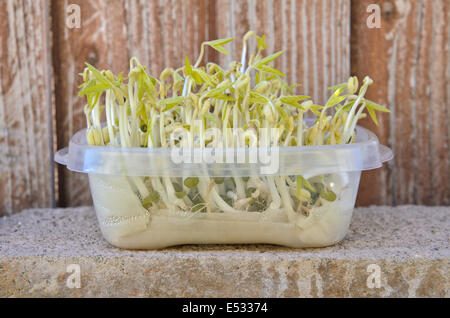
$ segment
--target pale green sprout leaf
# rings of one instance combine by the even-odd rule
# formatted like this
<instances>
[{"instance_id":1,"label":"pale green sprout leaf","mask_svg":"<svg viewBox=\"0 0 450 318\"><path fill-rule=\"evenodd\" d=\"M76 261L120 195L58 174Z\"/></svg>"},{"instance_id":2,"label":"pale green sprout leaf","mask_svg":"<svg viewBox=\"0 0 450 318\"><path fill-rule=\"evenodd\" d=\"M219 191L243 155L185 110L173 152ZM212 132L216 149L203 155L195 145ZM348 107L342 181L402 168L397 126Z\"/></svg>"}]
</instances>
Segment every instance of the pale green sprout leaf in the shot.
<instances>
[{"instance_id":1,"label":"pale green sprout leaf","mask_svg":"<svg viewBox=\"0 0 450 318\"><path fill-rule=\"evenodd\" d=\"M298 175L296 177L297 186L297 190L298 189L302 187L303 187L314 193L316 191L313 186L309 183L310 182L303 177L304 176Z\"/></svg>"},{"instance_id":2,"label":"pale green sprout leaf","mask_svg":"<svg viewBox=\"0 0 450 318\"><path fill-rule=\"evenodd\" d=\"M347 94L342 96L332 95L332 96L327 102L325 106L327 107L331 107L336 105L340 103L345 100L348 96Z\"/></svg>"},{"instance_id":3,"label":"pale green sprout leaf","mask_svg":"<svg viewBox=\"0 0 450 318\"><path fill-rule=\"evenodd\" d=\"M175 77L176 79L174 80L179 81L183 81L184 79L180 74L176 73L175 72Z\"/></svg>"},{"instance_id":4,"label":"pale green sprout leaf","mask_svg":"<svg viewBox=\"0 0 450 318\"><path fill-rule=\"evenodd\" d=\"M197 85L200 85L204 83L205 82L202 77L197 70L192 70L191 75L191 76L194 80Z\"/></svg>"},{"instance_id":5,"label":"pale green sprout leaf","mask_svg":"<svg viewBox=\"0 0 450 318\"><path fill-rule=\"evenodd\" d=\"M372 108L378 111L390 113L391 111L387 108L374 102L370 101L366 99L364 99L364 101L368 107Z\"/></svg>"},{"instance_id":6,"label":"pale green sprout leaf","mask_svg":"<svg viewBox=\"0 0 450 318\"><path fill-rule=\"evenodd\" d=\"M211 41L205 42L205 44L212 46L219 46L227 44L234 40L234 38L226 38L222 39L219 39Z\"/></svg>"},{"instance_id":7,"label":"pale green sprout leaf","mask_svg":"<svg viewBox=\"0 0 450 318\"><path fill-rule=\"evenodd\" d=\"M223 83L207 93L206 97L210 97L214 98L214 97L223 93L223 91L224 91L232 87L232 83L229 81L225 81L227 82L223 82Z\"/></svg>"},{"instance_id":8,"label":"pale green sprout leaf","mask_svg":"<svg viewBox=\"0 0 450 318\"><path fill-rule=\"evenodd\" d=\"M262 50L261 51L267 48L267 45L265 41L265 34L261 37L258 36L256 37L257 41L257 46L258 50Z\"/></svg>"},{"instance_id":9,"label":"pale green sprout leaf","mask_svg":"<svg viewBox=\"0 0 450 318\"><path fill-rule=\"evenodd\" d=\"M109 87L112 87L113 85L101 72L94 67L88 63L85 63L91 72L95 77L97 80L106 85Z\"/></svg>"},{"instance_id":10,"label":"pale green sprout leaf","mask_svg":"<svg viewBox=\"0 0 450 318\"><path fill-rule=\"evenodd\" d=\"M258 103L265 104L271 102L265 96L255 92L250 91L250 101L253 103Z\"/></svg>"},{"instance_id":11,"label":"pale green sprout leaf","mask_svg":"<svg viewBox=\"0 0 450 318\"><path fill-rule=\"evenodd\" d=\"M258 68L260 65L264 65L269 63L273 61L282 54L284 53L284 51L280 51L276 53L275 53L260 60L254 65L254 68Z\"/></svg>"},{"instance_id":12,"label":"pale green sprout leaf","mask_svg":"<svg viewBox=\"0 0 450 318\"><path fill-rule=\"evenodd\" d=\"M284 77L286 77L286 74L285 74L280 71L279 70L267 65L259 65L258 67L254 67L258 70L268 73Z\"/></svg>"},{"instance_id":13,"label":"pale green sprout leaf","mask_svg":"<svg viewBox=\"0 0 450 318\"><path fill-rule=\"evenodd\" d=\"M149 91L150 89L150 94L152 98L153 101L154 99L154 98L157 94L155 87L154 87L158 82L157 80L146 72L144 67L141 64L139 67L142 76L139 78L141 79L140 83L142 83Z\"/></svg>"},{"instance_id":14,"label":"pale green sprout leaf","mask_svg":"<svg viewBox=\"0 0 450 318\"><path fill-rule=\"evenodd\" d=\"M179 97L175 97L167 98L163 100L160 101L161 104L166 106L162 111L164 112L169 110L176 106L184 101L184 97L180 96Z\"/></svg>"},{"instance_id":15,"label":"pale green sprout leaf","mask_svg":"<svg viewBox=\"0 0 450 318\"><path fill-rule=\"evenodd\" d=\"M84 89L79 92L79 96L82 96L86 94L95 93L100 93L104 91L109 88L110 88L109 85L101 84L97 84L97 85L90 87Z\"/></svg>"},{"instance_id":16,"label":"pale green sprout leaf","mask_svg":"<svg viewBox=\"0 0 450 318\"><path fill-rule=\"evenodd\" d=\"M237 100L233 97L225 94L218 93L220 94L213 95L215 96L211 98L213 98L221 100L229 101L233 101L233 102Z\"/></svg>"},{"instance_id":17,"label":"pale green sprout leaf","mask_svg":"<svg viewBox=\"0 0 450 318\"><path fill-rule=\"evenodd\" d=\"M167 105L178 104L182 102L186 98L182 96L177 96L179 97L175 97L167 98L161 101L163 103L161 104Z\"/></svg>"},{"instance_id":18,"label":"pale green sprout leaf","mask_svg":"<svg viewBox=\"0 0 450 318\"><path fill-rule=\"evenodd\" d=\"M333 91L337 90L341 90L347 88L348 83L346 82L344 83L343 83L333 86L329 87L328 90L333 90Z\"/></svg>"},{"instance_id":19,"label":"pale green sprout leaf","mask_svg":"<svg viewBox=\"0 0 450 318\"><path fill-rule=\"evenodd\" d=\"M125 81L126 77L123 76L124 74L122 71L117 77L119 83L123 83Z\"/></svg>"},{"instance_id":20,"label":"pale green sprout leaf","mask_svg":"<svg viewBox=\"0 0 450 318\"><path fill-rule=\"evenodd\" d=\"M284 96L280 98L280 101L284 103L290 104L298 102L309 99L311 99L311 97L310 96L300 95L295 95L291 96Z\"/></svg>"},{"instance_id":21,"label":"pale green sprout leaf","mask_svg":"<svg viewBox=\"0 0 450 318\"><path fill-rule=\"evenodd\" d=\"M225 49L221 46L210 46L219 52L226 55L230 55L230 53Z\"/></svg>"},{"instance_id":22,"label":"pale green sprout leaf","mask_svg":"<svg viewBox=\"0 0 450 318\"><path fill-rule=\"evenodd\" d=\"M316 104L312 105L311 105L309 109L317 116L320 116L321 114L320 110L324 108L324 106L318 105L314 105Z\"/></svg>"},{"instance_id":23,"label":"pale green sprout leaf","mask_svg":"<svg viewBox=\"0 0 450 318\"><path fill-rule=\"evenodd\" d=\"M377 126L379 125L378 120L377 121L375 110L371 107L367 107L367 108L369 115L373 121L376 125Z\"/></svg>"},{"instance_id":24,"label":"pale green sprout leaf","mask_svg":"<svg viewBox=\"0 0 450 318\"><path fill-rule=\"evenodd\" d=\"M285 110L280 106L277 106L277 109L281 116L284 120L287 120L289 117Z\"/></svg>"},{"instance_id":25,"label":"pale green sprout leaf","mask_svg":"<svg viewBox=\"0 0 450 318\"><path fill-rule=\"evenodd\" d=\"M196 71L203 81L207 83L212 86L214 85L212 77L201 69L197 69Z\"/></svg>"},{"instance_id":26,"label":"pale green sprout leaf","mask_svg":"<svg viewBox=\"0 0 450 318\"><path fill-rule=\"evenodd\" d=\"M204 44L211 46L212 48L221 53L226 55L230 55L230 53L221 46L229 43L235 39L233 38L226 38L224 39L220 39L212 41L205 42Z\"/></svg>"},{"instance_id":27,"label":"pale green sprout leaf","mask_svg":"<svg viewBox=\"0 0 450 318\"><path fill-rule=\"evenodd\" d=\"M356 101L353 101L341 107L340 110L345 111L349 111L353 106L355 102Z\"/></svg>"},{"instance_id":28,"label":"pale green sprout leaf","mask_svg":"<svg viewBox=\"0 0 450 318\"><path fill-rule=\"evenodd\" d=\"M90 80L80 85L79 88L83 88L83 89L79 91L78 96L81 96L79 97L86 95L86 89L90 88L97 85L95 80Z\"/></svg>"},{"instance_id":29,"label":"pale green sprout leaf","mask_svg":"<svg viewBox=\"0 0 450 318\"><path fill-rule=\"evenodd\" d=\"M205 115L206 119L217 124L218 122L218 118L214 116L214 115L209 112L208 111Z\"/></svg>"},{"instance_id":30,"label":"pale green sprout leaf","mask_svg":"<svg viewBox=\"0 0 450 318\"><path fill-rule=\"evenodd\" d=\"M279 99L281 102L292 106L302 110L304 110L304 107L298 103L301 101L306 100L312 98L308 96L299 95L295 95L293 96L284 96Z\"/></svg>"},{"instance_id":31,"label":"pale green sprout leaf","mask_svg":"<svg viewBox=\"0 0 450 318\"><path fill-rule=\"evenodd\" d=\"M192 67L187 56L185 56L186 72L186 73L189 77L192 73Z\"/></svg>"}]
</instances>

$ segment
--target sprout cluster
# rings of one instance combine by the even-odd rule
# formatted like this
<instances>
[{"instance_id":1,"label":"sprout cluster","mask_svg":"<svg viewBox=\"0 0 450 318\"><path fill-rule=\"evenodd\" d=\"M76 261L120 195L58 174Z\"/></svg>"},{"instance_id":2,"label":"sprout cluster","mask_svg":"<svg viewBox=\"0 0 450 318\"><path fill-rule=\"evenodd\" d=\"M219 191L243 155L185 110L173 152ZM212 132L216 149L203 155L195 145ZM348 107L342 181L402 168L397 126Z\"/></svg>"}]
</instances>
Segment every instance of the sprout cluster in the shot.
<instances>
[{"instance_id":1,"label":"sprout cluster","mask_svg":"<svg viewBox=\"0 0 450 318\"><path fill-rule=\"evenodd\" d=\"M297 85L289 85L284 78L285 74L273 67L272 62L284 52L280 52L267 56L262 55L266 45L264 36L258 37L251 30L243 37L243 49L240 61L232 61L226 70L215 63L201 64L207 46L225 54L229 54L224 47L232 38L203 42L200 55L193 65L186 56L184 66L175 69L166 67L157 78L149 74L136 58L130 60L130 71L127 77L122 74L115 75L109 70L100 71L88 64L82 74L83 80L78 96L86 96L87 141L90 145L116 147L127 147L166 148L171 147L170 134L178 128L183 127L193 136L200 132L195 131L194 121L201 121L205 132L208 128L220 129L225 135L228 128L241 128L241 133L257 137L257 130L261 128L278 128L279 135L275 143L280 146L291 146L330 145L351 143L355 141L355 128L359 119L366 116L365 109L376 124L375 111L388 112L386 108L366 99L365 94L372 81L369 77L365 77L361 86L355 76L346 82L330 88L332 95L324 105L318 105L308 96L294 94ZM325 201L334 201L339 194L332 191L326 180L327 176L317 176L308 180L300 176L287 176L207 178L160 178L138 177L130 178L130 185L145 207L149 209L174 209L197 212L222 212L259 211L284 209L290 218L296 213L308 215L313 207L321 205ZM202 148L210 146L213 141L204 135L194 141L194 147ZM248 42L251 37L256 37L256 52L248 52ZM232 138L226 138L225 148L232 148L237 146ZM304 117L316 117L313 125L305 125ZM104 112L107 124L103 127L100 121Z\"/></svg>"}]
</instances>

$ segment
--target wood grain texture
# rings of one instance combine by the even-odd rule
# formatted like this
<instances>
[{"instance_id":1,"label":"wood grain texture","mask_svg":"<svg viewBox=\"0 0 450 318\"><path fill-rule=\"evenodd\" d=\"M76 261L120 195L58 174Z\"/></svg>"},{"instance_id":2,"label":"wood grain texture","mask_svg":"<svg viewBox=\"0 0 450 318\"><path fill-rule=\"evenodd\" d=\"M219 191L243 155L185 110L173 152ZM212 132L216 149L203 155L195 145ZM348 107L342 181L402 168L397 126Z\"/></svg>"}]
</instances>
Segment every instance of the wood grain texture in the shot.
<instances>
[{"instance_id":1,"label":"wood grain texture","mask_svg":"<svg viewBox=\"0 0 450 318\"><path fill-rule=\"evenodd\" d=\"M346 80L350 73L350 1L344 0L324 0L320 1L306 0L222 0L217 2L216 31L219 38L230 37L235 37L236 41L230 48L232 57L240 60L242 45L241 37L249 30L253 30L259 35L266 34L266 40L268 45L267 54L275 53L276 51L285 50L284 54L275 61L275 66L287 74L289 82L303 84L297 92L312 96L316 102L321 103L326 101L329 86ZM222 64L227 64L231 61L231 57L221 55L218 60ZM252 39L251 48L256 45Z\"/></svg>"},{"instance_id":2,"label":"wood grain texture","mask_svg":"<svg viewBox=\"0 0 450 318\"><path fill-rule=\"evenodd\" d=\"M200 43L215 36L209 33L214 3L206 0L181 1L177 0L154 0L150 1L138 0L73 0L69 1L53 0L52 5L53 27L54 38L53 57L55 71L58 143L58 149L67 146L70 137L77 131L85 127L83 108L85 101L77 97L78 89L81 80L78 74L84 69L86 61L100 69L107 68L117 73L122 72L128 73L129 68L129 59L134 56L147 66L151 74L158 74L166 67L177 67L183 63L186 55L192 60L198 58ZM65 167L60 167L58 181L61 206L77 206L91 203L89 188L86 175L69 172ZM70 29L65 26L66 7L70 4L78 4L81 9L81 29ZM211 52L207 52L208 59L215 57Z\"/></svg>"},{"instance_id":3,"label":"wood grain texture","mask_svg":"<svg viewBox=\"0 0 450 318\"><path fill-rule=\"evenodd\" d=\"M117 72L128 69L128 56L126 48L126 41L127 37L126 26L125 4L123 0L111 1L87 1L83 0L75 1L52 1L53 33L53 64L55 72L55 93L57 132L57 145L59 149L67 146L70 138L75 132L86 127L85 115L83 111L85 102L77 96L78 92L78 85L82 83L79 75L83 70L86 62L100 68L109 68ZM72 206L90 204L91 200L88 183L86 175L70 172L64 167L60 166L58 175L59 195L59 206ZM67 28L66 23L66 9L69 4L76 4L80 6L81 12L81 28Z\"/></svg>"},{"instance_id":4,"label":"wood grain texture","mask_svg":"<svg viewBox=\"0 0 450 318\"><path fill-rule=\"evenodd\" d=\"M124 43L129 56L136 56L143 64L149 66L150 74L158 74L166 67L176 68L183 64L186 56L192 61L196 60L200 50L200 43L215 37L210 31L211 17L214 17L214 2L206 0L181 1L177 0L159 0L145 1L127 0L125 7L127 20L126 25L128 41ZM206 56L211 57L211 53Z\"/></svg>"},{"instance_id":5,"label":"wood grain texture","mask_svg":"<svg viewBox=\"0 0 450 318\"><path fill-rule=\"evenodd\" d=\"M376 83L369 90L368 97L390 107L392 114L381 115L379 128L367 121L363 124L375 132L383 143L392 147L396 158L385 168L364 174L361 183L358 202L362 205L373 204L401 204L408 203L432 205L450 205L449 103L450 94L449 77L450 77L449 28L450 3L444 0L399 1L352 1L352 72L361 78L365 75L371 76ZM366 24L366 20L369 15L366 11L367 5L376 2L382 10L381 29L369 29Z\"/></svg>"},{"instance_id":6,"label":"wood grain texture","mask_svg":"<svg viewBox=\"0 0 450 318\"><path fill-rule=\"evenodd\" d=\"M38 207L50 207L54 205L53 179L51 95L51 72L49 33L48 4L47 0L25 0L21 1L7 0L1 0L0 5L0 162L0 216L20 211L25 208Z\"/></svg>"}]
</instances>

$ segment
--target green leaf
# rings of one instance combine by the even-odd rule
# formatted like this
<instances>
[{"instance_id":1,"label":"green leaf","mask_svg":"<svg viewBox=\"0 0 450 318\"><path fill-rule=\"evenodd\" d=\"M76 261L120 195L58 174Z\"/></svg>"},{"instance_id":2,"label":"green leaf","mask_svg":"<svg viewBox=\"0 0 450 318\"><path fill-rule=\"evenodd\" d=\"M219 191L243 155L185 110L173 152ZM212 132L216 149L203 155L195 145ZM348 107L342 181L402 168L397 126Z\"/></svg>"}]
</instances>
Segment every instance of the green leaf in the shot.
<instances>
[{"instance_id":1,"label":"green leaf","mask_svg":"<svg viewBox=\"0 0 450 318\"><path fill-rule=\"evenodd\" d=\"M224 39L219 39L211 41L205 42L205 44L212 46L219 46L224 45L228 43L229 43L235 39L233 38L222 38Z\"/></svg>"},{"instance_id":2,"label":"green leaf","mask_svg":"<svg viewBox=\"0 0 450 318\"><path fill-rule=\"evenodd\" d=\"M192 70L191 76L194 80L197 85L200 85L204 83L204 81L202 77L197 70Z\"/></svg>"},{"instance_id":3,"label":"green leaf","mask_svg":"<svg viewBox=\"0 0 450 318\"><path fill-rule=\"evenodd\" d=\"M206 97L209 97L216 98L214 97L220 94L224 91L232 87L232 83L229 81L228 81L223 82L223 83L207 93Z\"/></svg>"},{"instance_id":4,"label":"green leaf","mask_svg":"<svg viewBox=\"0 0 450 318\"><path fill-rule=\"evenodd\" d=\"M212 46L211 44L211 47L223 54L228 55L230 55L230 53L221 46Z\"/></svg>"},{"instance_id":5,"label":"green leaf","mask_svg":"<svg viewBox=\"0 0 450 318\"><path fill-rule=\"evenodd\" d=\"M340 103L345 100L348 96L348 94L347 94L340 96L332 95L328 101L327 102L325 106L327 107L331 107L336 105Z\"/></svg>"},{"instance_id":6,"label":"green leaf","mask_svg":"<svg viewBox=\"0 0 450 318\"><path fill-rule=\"evenodd\" d=\"M337 90L342 89L340 90L347 88L347 81L346 83L342 83L328 88L328 90Z\"/></svg>"},{"instance_id":7,"label":"green leaf","mask_svg":"<svg viewBox=\"0 0 450 318\"><path fill-rule=\"evenodd\" d=\"M258 35L256 38L257 42L257 46L258 50L262 50L261 51L267 48L267 44L265 42L265 33L262 37L258 37Z\"/></svg>"},{"instance_id":8,"label":"green leaf","mask_svg":"<svg viewBox=\"0 0 450 318\"><path fill-rule=\"evenodd\" d=\"M313 186L309 183L310 182L303 177L304 176L298 175L296 176L297 188L299 188L303 187L314 193L316 191Z\"/></svg>"},{"instance_id":9,"label":"green leaf","mask_svg":"<svg viewBox=\"0 0 450 318\"><path fill-rule=\"evenodd\" d=\"M192 73L192 67L187 56L185 56L186 70L186 74L190 76Z\"/></svg>"},{"instance_id":10,"label":"green leaf","mask_svg":"<svg viewBox=\"0 0 450 318\"><path fill-rule=\"evenodd\" d=\"M285 51L280 51L264 58L257 62L254 66L254 68L258 68L260 65L264 65L269 63L271 62L281 55Z\"/></svg>"},{"instance_id":11,"label":"green leaf","mask_svg":"<svg viewBox=\"0 0 450 318\"><path fill-rule=\"evenodd\" d=\"M117 78L120 84L121 83L127 78L123 76L125 74L122 72L117 76Z\"/></svg>"},{"instance_id":12,"label":"green leaf","mask_svg":"<svg viewBox=\"0 0 450 318\"><path fill-rule=\"evenodd\" d=\"M304 109L298 102L308 99L312 98L308 96L298 95L294 95L292 96L284 96L279 99L281 102L295 107L303 110Z\"/></svg>"},{"instance_id":13,"label":"green leaf","mask_svg":"<svg viewBox=\"0 0 450 318\"><path fill-rule=\"evenodd\" d=\"M196 71L203 81L207 83L212 86L214 85L214 83L211 75L208 74L201 69L197 69Z\"/></svg>"},{"instance_id":14,"label":"green leaf","mask_svg":"<svg viewBox=\"0 0 450 318\"><path fill-rule=\"evenodd\" d=\"M112 87L113 85L103 74L94 67L88 63L85 63L91 72L95 77L96 79L105 85L109 86L107 87Z\"/></svg>"},{"instance_id":15,"label":"green leaf","mask_svg":"<svg viewBox=\"0 0 450 318\"><path fill-rule=\"evenodd\" d=\"M353 101L341 107L339 110L345 111L349 111L353 106L355 102L356 101Z\"/></svg>"},{"instance_id":16,"label":"green leaf","mask_svg":"<svg viewBox=\"0 0 450 318\"><path fill-rule=\"evenodd\" d=\"M373 109L378 111L390 113L391 111L387 108L376 103L368 100L366 99L364 99L364 103L365 102L367 107L369 108L373 108Z\"/></svg>"},{"instance_id":17,"label":"green leaf","mask_svg":"<svg viewBox=\"0 0 450 318\"><path fill-rule=\"evenodd\" d=\"M221 46L225 45L234 40L234 38L225 38L223 39L219 39L211 41L205 42L204 43L205 45L209 45L210 46L221 53L225 54L226 55L230 55L230 53Z\"/></svg>"},{"instance_id":18,"label":"green leaf","mask_svg":"<svg viewBox=\"0 0 450 318\"><path fill-rule=\"evenodd\" d=\"M377 121L375 110L371 107L367 107L368 112L371 118L376 125L377 126L379 125L378 120Z\"/></svg>"},{"instance_id":19,"label":"green leaf","mask_svg":"<svg viewBox=\"0 0 450 318\"><path fill-rule=\"evenodd\" d=\"M164 105L168 105L177 104L181 103L184 99L186 97L180 96L176 97L167 98L161 101Z\"/></svg>"},{"instance_id":20,"label":"green leaf","mask_svg":"<svg viewBox=\"0 0 450 318\"><path fill-rule=\"evenodd\" d=\"M157 83L156 79L151 76L148 74L142 69L143 74L144 74L143 78L143 82L144 84L150 92L150 94L152 97L153 100L154 98L157 94L155 87L154 87Z\"/></svg>"},{"instance_id":21,"label":"green leaf","mask_svg":"<svg viewBox=\"0 0 450 318\"><path fill-rule=\"evenodd\" d=\"M255 92L251 91L250 94L250 103L256 103L265 104L270 102L269 99L268 99L264 96Z\"/></svg>"},{"instance_id":22,"label":"green leaf","mask_svg":"<svg viewBox=\"0 0 450 318\"><path fill-rule=\"evenodd\" d=\"M230 101L235 101L237 100L233 97L225 94L218 94L213 97L216 99Z\"/></svg>"},{"instance_id":23,"label":"green leaf","mask_svg":"<svg viewBox=\"0 0 450 318\"><path fill-rule=\"evenodd\" d=\"M320 116L321 114L320 110L323 109L324 106L319 105L315 105L315 104L309 107L312 112L317 116Z\"/></svg>"},{"instance_id":24,"label":"green leaf","mask_svg":"<svg viewBox=\"0 0 450 318\"><path fill-rule=\"evenodd\" d=\"M290 96L284 96L280 98L280 101L287 104L297 103L297 102L309 99L311 99L311 97L310 96L298 95L294 95Z\"/></svg>"},{"instance_id":25,"label":"green leaf","mask_svg":"<svg viewBox=\"0 0 450 318\"><path fill-rule=\"evenodd\" d=\"M181 96L177 97L175 97L167 98L163 100L160 101L161 104L166 106L162 111L164 112L169 110L181 103L182 103L185 97Z\"/></svg>"},{"instance_id":26,"label":"green leaf","mask_svg":"<svg viewBox=\"0 0 450 318\"><path fill-rule=\"evenodd\" d=\"M184 79L180 74L176 73L175 74L175 81L180 82L180 81L184 81Z\"/></svg>"},{"instance_id":27,"label":"green leaf","mask_svg":"<svg viewBox=\"0 0 450 318\"><path fill-rule=\"evenodd\" d=\"M288 114L286 112L281 106L277 106L277 109L283 119L285 119L285 120L289 118Z\"/></svg>"},{"instance_id":28,"label":"green leaf","mask_svg":"<svg viewBox=\"0 0 450 318\"><path fill-rule=\"evenodd\" d=\"M256 69L264 72L280 76L285 77L286 77L286 74L285 74L280 71L279 70L267 65L261 65L257 67L256 68Z\"/></svg>"},{"instance_id":29,"label":"green leaf","mask_svg":"<svg viewBox=\"0 0 450 318\"><path fill-rule=\"evenodd\" d=\"M109 88L110 88L109 85L102 84L99 84L92 86L84 89L79 92L79 96L82 96L86 94L95 93L100 93L104 91Z\"/></svg>"}]
</instances>

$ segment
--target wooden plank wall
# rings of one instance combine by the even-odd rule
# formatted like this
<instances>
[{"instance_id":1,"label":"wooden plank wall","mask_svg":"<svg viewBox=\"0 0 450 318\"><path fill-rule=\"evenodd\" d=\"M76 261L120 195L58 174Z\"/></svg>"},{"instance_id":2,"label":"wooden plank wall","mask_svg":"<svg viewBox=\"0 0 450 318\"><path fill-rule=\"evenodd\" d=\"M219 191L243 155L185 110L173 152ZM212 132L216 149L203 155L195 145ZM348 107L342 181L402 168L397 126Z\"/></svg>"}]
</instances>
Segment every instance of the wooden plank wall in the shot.
<instances>
[{"instance_id":1,"label":"wooden plank wall","mask_svg":"<svg viewBox=\"0 0 450 318\"><path fill-rule=\"evenodd\" d=\"M450 4L449 0L385 1L364 0L352 2L352 73L361 77L368 73L375 81L368 94L370 98L388 106L392 111L392 116L383 115L379 127L367 123L363 123L378 135L382 143L390 146L394 150L395 160L382 169L365 173L362 179L359 196L359 203L363 205L374 204L409 204L446 205L450 204L450 102L450 39ZM366 9L370 3L378 3L382 10L381 29L368 29L366 23L367 16Z\"/></svg>"},{"instance_id":2,"label":"wooden plank wall","mask_svg":"<svg viewBox=\"0 0 450 318\"><path fill-rule=\"evenodd\" d=\"M114 72L127 71L129 58L136 55L155 74L168 65L180 65L187 54L192 61L197 56L201 41L230 36L240 38L248 29L267 34L268 52L287 50L275 65L286 72L290 81L303 84L297 92L312 95L318 103L325 100L328 86L346 79L350 74L371 76L376 82L368 91L371 98L391 107L395 116L383 115L378 128L366 121L366 126L375 131L383 143L393 147L397 158L386 168L363 174L358 201L360 205L377 204L450 204L449 135L450 60L449 0L352 0L135 0L0 0L0 7L0 71L0 214L10 213L27 207L68 206L91 204L86 176L69 173L65 168L59 167L54 177L53 148L66 147L71 134L84 127L83 102L77 98L78 75L86 61L100 68L111 68ZM382 8L381 29L368 29L366 7L375 2ZM81 9L81 29L66 28L66 6L77 3ZM229 58L208 50L207 60L229 63ZM235 56L240 54L242 43L236 40L231 46L231 53Z\"/></svg>"},{"instance_id":3,"label":"wooden plank wall","mask_svg":"<svg viewBox=\"0 0 450 318\"><path fill-rule=\"evenodd\" d=\"M54 182L52 156L53 151L51 101L51 68L49 26L49 9L47 0L31 0L23 1L1 0L0 5L0 215L22 210L29 207L46 207L54 205Z\"/></svg>"}]
</instances>

